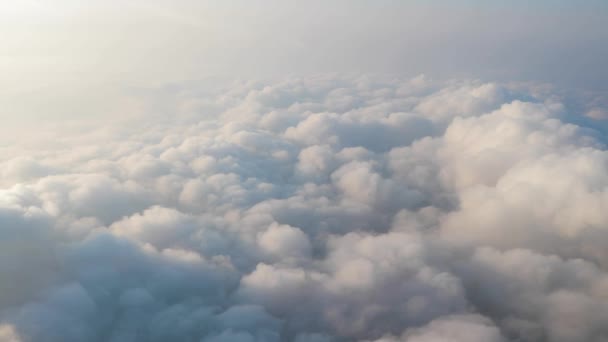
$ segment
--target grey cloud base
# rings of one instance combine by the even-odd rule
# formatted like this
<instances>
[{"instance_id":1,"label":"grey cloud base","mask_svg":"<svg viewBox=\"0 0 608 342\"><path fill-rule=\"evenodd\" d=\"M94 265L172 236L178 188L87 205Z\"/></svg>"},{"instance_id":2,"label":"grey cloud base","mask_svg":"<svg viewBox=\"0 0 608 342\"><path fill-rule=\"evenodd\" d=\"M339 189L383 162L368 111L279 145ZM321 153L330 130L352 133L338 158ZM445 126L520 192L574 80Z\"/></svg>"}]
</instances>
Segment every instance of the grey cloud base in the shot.
<instances>
[{"instance_id":1,"label":"grey cloud base","mask_svg":"<svg viewBox=\"0 0 608 342\"><path fill-rule=\"evenodd\" d=\"M456 81L440 82L426 79L390 80L371 77L318 76L265 83L243 82L212 91L192 85L163 89L155 96L139 98L130 109L136 115L81 133L65 129L50 142L32 137L30 143L1 147L0 243L0 342L274 341L315 342L344 341L477 342L536 341L561 342L608 340L608 254L605 247L608 242L608 159L604 121L575 114L547 87Z\"/></svg>"}]
</instances>

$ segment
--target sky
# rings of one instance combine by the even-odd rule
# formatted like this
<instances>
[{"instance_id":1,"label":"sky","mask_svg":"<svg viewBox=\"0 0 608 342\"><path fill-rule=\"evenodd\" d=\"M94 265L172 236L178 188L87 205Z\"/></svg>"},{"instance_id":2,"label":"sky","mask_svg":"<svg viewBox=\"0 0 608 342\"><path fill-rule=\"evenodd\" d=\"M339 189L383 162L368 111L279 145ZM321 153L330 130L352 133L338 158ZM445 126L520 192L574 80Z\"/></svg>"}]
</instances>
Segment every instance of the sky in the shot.
<instances>
[{"instance_id":1,"label":"sky","mask_svg":"<svg viewBox=\"0 0 608 342\"><path fill-rule=\"evenodd\" d=\"M602 342L608 340L608 215L608 68L608 2L599 0L480 1L246 0L223 1L165 0L24 0L0 2L0 342Z\"/></svg>"},{"instance_id":2,"label":"sky","mask_svg":"<svg viewBox=\"0 0 608 342\"><path fill-rule=\"evenodd\" d=\"M605 23L608 7L604 1L467 1L345 1L288 1L268 0L238 1L121 1L26 0L4 2L0 6L2 41L0 71L3 75L0 85L6 110L32 115L40 108L55 109L58 115L83 115L70 94L77 93L84 107L88 101L97 103L130 87L158 86L166 83L222 77L226 79L253 78L322 72L357 72L398 74L408 76L423 74L442 78L470 76L489 80L546 82L593 91L608 91L605 61L608 56L608 29Z\"/></svg>"},{"instance_id":3,"label":"sky","mask_svg":"<svg viewBox=\"0 0 608 342\"><path fill-rule=\"evenodd\" d=\"M68 82L78 80L91 82L118 81L145 82L164 82L199 78L217 75L244 76L290 73L332 71L431 73L450 75L467 72L492 76L537 78L541 80L578 81L599 84L601 64L607 48L601 43L608 33L603 23L608 7L601 1L587 1L582 4L571 1L539 1L531 5L523 1L500 2L462 1L317 1L302 2L290 1L142 1L120 2L36 1L6 2L1 8L5 37L2 49L4 72L12 70L14 74L7 80Z\"/></svg>"}]
</instances>

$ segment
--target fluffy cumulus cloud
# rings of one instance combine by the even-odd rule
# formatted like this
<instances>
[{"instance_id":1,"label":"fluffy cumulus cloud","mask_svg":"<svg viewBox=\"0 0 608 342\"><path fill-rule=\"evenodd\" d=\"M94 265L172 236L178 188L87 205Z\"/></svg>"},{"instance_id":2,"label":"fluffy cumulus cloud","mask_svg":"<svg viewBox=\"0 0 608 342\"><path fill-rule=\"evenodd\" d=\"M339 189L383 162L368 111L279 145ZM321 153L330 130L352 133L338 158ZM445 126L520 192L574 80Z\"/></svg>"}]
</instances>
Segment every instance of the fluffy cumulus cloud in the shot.
<instances>
[{"instance_id":1,"label":"fluffy cumulus cloud","mask_svg":"<svg viewBox=\"0 0 608 342\"><path fill-rule=\"evenodd\" d=\"M599 342L608 340L608 215L608 155L604 117L576 110L547 86L489 83L470 80L390 79L368 76L325 75L264 82L238 82L211 90L194 83L139 93L129 115L87 127L53 127L54 136L34 134L23 142L0 146L0 342L141 342L146 341L327 342L453 342Z\"/></svg>"}]
</instances>

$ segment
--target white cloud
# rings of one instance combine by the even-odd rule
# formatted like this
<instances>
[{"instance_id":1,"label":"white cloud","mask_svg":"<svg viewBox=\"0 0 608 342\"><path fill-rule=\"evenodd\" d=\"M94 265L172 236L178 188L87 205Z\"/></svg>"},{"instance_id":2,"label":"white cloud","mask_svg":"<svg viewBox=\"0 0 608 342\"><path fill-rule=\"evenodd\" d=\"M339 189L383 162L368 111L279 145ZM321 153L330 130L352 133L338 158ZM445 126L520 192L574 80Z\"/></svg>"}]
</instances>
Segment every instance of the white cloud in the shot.
<instances>
[{"instance_id":1,"label":"white cloud","mask_svg":"<svg viewBox=\"0 0 608 342\"><path fill-rule=\"evenodd\" d=\"M275 82L241 82L217 91L202 90L195 82L140 94L142 113L85 130L57 127L54 137L31 137L31 143L1 146L0 248L0 341L285 341L308 342L349 341L538 341L555 342L600 341L606 338L608 267L606 219L602 209L608 204L606 139L589 118L575 112L555 93L532 86L461 80L442 82L423 77L408 80L339 75L287 79ZM159 115L149 108L160 108L173 116Z\"/></svg>"},{"instance_id":2,"label":"white cloud","mask_svg":"<svg viewBox=\"0 0 608 342\"><path fill-rule=\"evenodd\" d=\"M450 316L436 320L421 328L413 329L404 335L401 339L385 338L375 341L378 342L406 341L413 342L501 342L505 341L496 327L487 319L483 317L474 315L457 315Z\"/></svg>"}]
</instances>

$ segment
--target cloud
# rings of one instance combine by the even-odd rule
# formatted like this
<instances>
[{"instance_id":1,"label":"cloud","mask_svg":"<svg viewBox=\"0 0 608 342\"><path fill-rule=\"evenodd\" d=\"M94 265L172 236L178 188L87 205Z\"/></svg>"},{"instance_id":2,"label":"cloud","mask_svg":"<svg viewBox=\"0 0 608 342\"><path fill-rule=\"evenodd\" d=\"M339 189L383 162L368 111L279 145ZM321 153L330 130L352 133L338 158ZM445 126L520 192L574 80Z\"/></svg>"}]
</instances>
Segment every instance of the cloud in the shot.
<instances>
[{"instance_id":1,"label":"cloud","mask_svg":"<svg viewBox=\"0 0 608 342\"><path fill-rule=\"evenodd\" d=\"M1 146L0 241L0 341L284 341L307 342L352 341L539 341L554 342L601 341L608 336L605 294L608 287L607 220L602 210L608 203L608 155L602 126L585 111L573 112L567 98L537 85L492 83L470 80L439 81L422 76L410 80L372 76L317 75L270 82L239 82L211 91L195 82L138 94L139 111L120 120L75 127L55 127L55 136L32 136L29 143Z\"/></svg>"},{"instance_id":2,"label":"cloud","mask_svg":"<svg viewBox=\"0 0 608 342\"><path fill-rule=\"evenodd\" d=\"M423 327L414 329L405 334L400 338L381 338L375 342L396 342L400 341L421 342L446 342L450 341L493 342L504 342L505 340L501 335L498 329L487 319L483 317L475 315L458 315L454 316L449 316L435 320Z\"/></svg>"}]
</instances>

